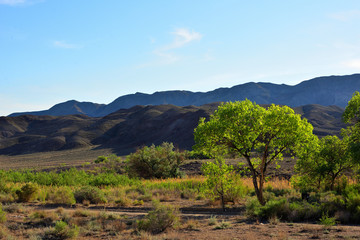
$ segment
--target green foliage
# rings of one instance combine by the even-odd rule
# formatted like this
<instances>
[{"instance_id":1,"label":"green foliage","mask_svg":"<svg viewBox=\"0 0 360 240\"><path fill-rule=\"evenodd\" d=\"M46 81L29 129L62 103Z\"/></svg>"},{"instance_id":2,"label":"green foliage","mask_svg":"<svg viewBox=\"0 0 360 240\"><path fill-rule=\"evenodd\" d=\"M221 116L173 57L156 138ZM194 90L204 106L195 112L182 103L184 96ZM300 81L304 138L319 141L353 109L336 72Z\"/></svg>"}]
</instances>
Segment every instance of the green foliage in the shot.
<instances>
[{"instance_id":1,"label":"green foliage","mask_svg":"<svg viewBox=\"0 0 360 240\"><path fill-rule=\"evenodd\" d=\"M26 183L21 189L16 191L16 193L18 197L18 201L21 202L29 202L35 199L36 197L36 195L39 191L39 187L37 184L31 183Z\"/></svg>"},{"instance_id":2,"label":"green foliage","mask_svg":"<svg viewBox=\"0 0 360 240\"><path fill-rule=\"evenodd\" d=\"M279 198L281 199L274 199L267 201L267 203L263 206L257 201L255 199L251 199L246 205L246 207L247 215L251 217L258 217L267 219L275 216L281 219L282 219L286 218L288 213L289 213L289 208L287 200L283 198Z\"/></svg>"},{"instance_id":3,"label":"green foliage","mask_svg":"<svg viewBox=\"0 0 360 240\"><path fill-rule=\"evenodd\" d=\"M327 136L313 143L307 152L301 155L296 163L295 170L298 176L293 178L293 182L296 187L302 191L311 191L317 189L334 190L336 182L339 182L345 171L351 171L354 165L348 148L347 140L341 140L336 136Z\"/></svg>"},{"instance_id":4,"label":"green foliage","mask_svg":"<svg viewBox=\"0 0 360 240\"><path fill-rule=\"evenodd\" d=\"M345 123L355 123L359 122L360 118L360 93L357 91L355 91L351 99L349 100L348 105L347 105L343 114L343 119Z\"/></svg>"},{"instance_id":5,"label":"green foliage","mask_svg":"<svg viewBox=\"0 0 360 240\"><path fill-rule=\"evenodd\" d=\"M0 203L0 223L2 223L6 222L7 218L6 213L3 211L2 206Z\"/></svg>"},{"instance_id":6,"label":"green foliage","mask_svg":"<svg viewBox=\"0 0 360 240\"><path fill-rule=\"evenodd\" d=\"M58 204L72 205L76 203L76 202L73 191L68 187L59 187L49 192L46 200L47 200L53 203Z\"/></svg>"},{"instance_id":7,"label":"green foliage","mask_svg":"<svg viewBox=\"0 0 360 240\"><path fill-rule=\"evenodd\" d=\"M107 201L104 194L99 188L90 186L85 186L75 191L74 195L77 203L82 203L85 201L89 201L90 203L97 204L106 203Z\"/></svg>"},{"instance_id":8,"label":"green foliage","mask_svg":"<svg viewBox=\"0 0 360 240\"><path fill-rule=\"evenodd\" d=\"M0 182L0 193L9 193L10 191L10 190L6 185L6 181L5 183L4 179L1 179Z\"/></svg>"},{"instance_id":9,"label":"green foliage","mask_svg":"<svg viewBox=\"0 0 360 240\"><path fill-rule=\"evenodd\" d=\"M213 162L207 162L202 165L202 171L207 178L205 184L206 188L205 193L212 199L217 198L221 200L222 206L225 212L225 202L230 201L235 202L239 197L243 197L246 192L245 188L242 184L237 178L232 165L227 165L224 159L220 158L216 158Z\"/></svg>"},{"instance_id":10,"label":"green foliage","mask_svg":"<svg viewBox=\"0 0 360 240\"><path fill-rule=\"evenodd\" d=\"M246 212L248 216L258 218L266 219L270 219L275 217L282 220L297 221L301 221L316 220L321 217L322 211L320 204L316 202L312 203L309 203L305 201L297 200L291 200L284 197L277 198L271 199L263 206L255 199L251 199L247 202L246 207Z\"/></svg>"},{"instance_id":11,"label":"green foliage","mask_svg":"<svg viewBox=\"0 0 360 240\"><path fill-rule=\"evenodd\" d=\"M350 124L347 128L342 130L342 134L344 138L346 138L348 143L348 147L350 151L353 162L358 169L360 162L360 105L360 92L356 91L348 103L343 114L343 118L344 122Z\"/></svg>"},{"instance_id":12,"label":"green foliage","mask_svg":"<svg viewBox=\"0 0 360 240\"><path fill-rule=\"evenodd\" d=\"M140 181L136 179L130 179L128 176L110 172L94 174L95 173L89 173L82 170L77 170L76 168L72 168L66 171L56 172L55 171L49 172L36 172L27 170L25 171L18 171L12 170L8 171L0 170L0 178L4 181L16 183L24 183L31 182L36 183L40 185L51 186L82 186L86 185L99 186L115 186L134 185L139 184Z\"/></svg>"},{"instance_id":13,"label":"green foliage","mask_svg":"<svg viewBox=\"0 0 360 240\"><path fill-rule=\"evenodd\" d=\"M210 154L206 154L205 151L189 151L187 152L186 153L186 159L197 159L201 160L205 159L209 159L212 157L208 155Z\"/></svg>"},{"instance_id":14,"label":"green foliage","mask_svg":"<svg viewBox=\"0 0 360 240\"><path fill-rule=\"evenodd\" d=\"M254 186L257 197L261 204L264 205L263 190L267 167L272 164L277 164L278 161L282 160L284 153L292 154L303 151L309 146L315 137L312 132L313 128L308 122L290 108L286 106L282 106L272 105L268 108L264 108L248 100L238 102L229 102L220 106L216 112L212 115L208 121L202 118L194 132L196 145L194 147L195 150L202 150L213 156L223 154L235 154L246 159L247 165L254 180Z\"/></svg>"},{"instance_id":15,"label":"green foliage","mask_svg":"<svg viewBox=\"0 0 360 240\"><path fill-rule=\"evenodd\" d=\"M327 227L334 226L336 223L336 218L334 217L330 217L329 218L328 213L324 213L326 214L323 214L321 218L319 220L321 224Z\"/></svg>"},{"instance_id":16,"label":"green foliage","mask_svg":"<svg viewBox=\"0 0 360 240\"><path fill-rule=\"evenodd\" d=\"M98 156L98 157L94 162L98 164L99 163L104 163L108 162L108 158L104 156Z\"/></svg>"},{"instance_id":17,"label":"green foliage","mask_svg":"<svg viewBox=\"0 0 360 240\"><path fill-rule=\"evenodd\" d=\"M184 154L174 150L173 144L165 142L158 146L153 145L149 147L146 146L137 150L135 153L130 154L127 158L127 171L130 176L135 177L140 177L148 179L153 178L162 178L179 177L182 175L179 169L180 164L184 161Z\"/></svg>"},{"instance_id":18,"label":"green foliage","mask_svg":"<svg viewBox=\"0 0 360 240\"><path fill-rule=\"evenodd\" d=\"M79 228L75 225L69 226L66 222L62 221L57 221L55 224L54 228L49 231L45 233L46 237L50 239L73 239L77 237L79 233Z\"/></svg>"},{"instance_id":19,"label":"green foliage","mask_svg":"<svg viewBox=\"0 0 360 240\"><path fill-rule=\"evenodd\" d=\"M145 218L139 221L138 220L138 225L137 227L139 231L145 231L150 232L154 234L160 233L171 227L172 227L178 223L179 219L179 212L175 207L166 205L163 205L158 202L154 201L154 210L150 211L145 217Z\"/></svg>"}]
</instances>

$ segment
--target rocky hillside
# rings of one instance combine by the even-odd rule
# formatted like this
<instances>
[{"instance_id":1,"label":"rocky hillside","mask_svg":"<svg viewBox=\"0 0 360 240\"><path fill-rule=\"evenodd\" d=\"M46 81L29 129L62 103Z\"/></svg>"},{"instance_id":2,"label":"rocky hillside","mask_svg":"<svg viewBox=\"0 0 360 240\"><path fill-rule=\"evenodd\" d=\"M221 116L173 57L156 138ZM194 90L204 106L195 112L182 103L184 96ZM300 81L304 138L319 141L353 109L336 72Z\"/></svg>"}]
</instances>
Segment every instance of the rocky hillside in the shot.
<instances>
[{"instance_id":1,"label":"rocky hillside","mask_svg":"<svg viewBox=\"0 0 360 240\"><path fill-rule=\"evenodd\" d=\"M353 75L321 77L302 82L294 86L273 84L271 83L248 83L239 85L229 88L221 88L207 92L173 91L156 92L152 94L137 93L119 97L108 105L85 102L70 101L58 104L48 110L36 112L14 113L9 116L18 116L26 114L60 116L74 114L84 114L89 116L98 117L105 116L120 109L130 108L137 105L151 105L172 104L178 106L187 106L191 105L198 106L214 102L232 101L248 99L259 104L269 104L273 103L287 105L292 107L296 107L311 104L319 104L325 106L335 105L344 108L355 91L360 91L360 74Z\"/></svg>"},{"instance_id":2,"label":"rocky hillside","mask_svg":"<svg viewBox=\"0 0 360 240\"><path fill-rule=\"evenodd\" d=\"M111 148L118 154L126 154L142 145L159 144L165 141L172 142L181 149L191 149L194 143L193 136L193 130L197 125L200 117L207 117L217 109L218 103L208 104L207 105L182 107L171 105L143 106L135 106L129 109L122 109L104 117L89 117L85 115L51 116L36 116L26 115L15 117L0 117L0 154L13 155L28 153L65 150L90 146L100 148ZM331 134L339 134L340 130L344 126L341 120L342 108L335 106L306 105L294 109L308 119L314 126L314 133L320 136Z\"/></svg>"}]
</instances>

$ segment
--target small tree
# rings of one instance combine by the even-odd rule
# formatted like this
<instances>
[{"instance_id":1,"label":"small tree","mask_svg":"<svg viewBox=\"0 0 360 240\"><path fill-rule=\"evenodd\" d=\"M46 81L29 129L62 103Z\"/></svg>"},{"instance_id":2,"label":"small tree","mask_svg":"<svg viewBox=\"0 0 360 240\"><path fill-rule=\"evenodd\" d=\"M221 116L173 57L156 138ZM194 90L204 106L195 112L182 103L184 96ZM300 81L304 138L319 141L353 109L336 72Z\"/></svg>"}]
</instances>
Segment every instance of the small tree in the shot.
<instances>
[{"instance_id":1,"label":"small tree","mask_svg":"<svg viewBox=\"0 0 360 240\"><path fill-rule=\"evenodd\" d=\"M129 155L126 163L127 167L127 171L130 176L146 178L146 179L153 178L159 178L180 177L181 173L179 169L180 164L184 161L184 154L180 153L179 151L175 151L172 143L163 142L160 146L153 145L149 147L146 146L137 150L136 152Z\"/></svg>"},{"instance_id":2,"label":"small tree","mask_svg":"<svg viewBox=\"0 0 360 240\"><path fill-rule=\"evenodd\" d=\"M298 176L294 182L299 186L297 187L307 192L313 188L321 189L321 187L333 190L337 179L338 179L343 175L345 171L352 169L354 165L351 160L351 156L348 150L348 145L345 140L341 140L336 136L327 136L318 141L318 144L313 144L310 151L299 157L294 170L298 173Z\"/></svg>"},{"instance_id":3,"label":"small tree","mask_svg":"<svg viewBox=\"0 0 360 240\"><path fill-rule=\"evenodd\" d=\"M225 211L225 197L228 192L233 186L234 179L234 175L233 166L226 164L224 159L220 158L216 158L214 162L207 162L202 165L202 170L207 179L205 183L207 188L207 192L210 196L215 197L220 197L222 205L223 210Z\"/></svg>"},{"instance_id":4,"label":"small tree","mask_svg":"<svg viewBox=\"0 0 360 240\"><path fill-rule=\"evenodd\" d=\"M360 164L360 92L356 91L348 103L343 114L343 121L351 125L346 128L347 129L343 129L342 134L344 138L348 138L349 148L350 153L351 151L352 160L356 165Z\"/></svg>"},{"instance_id":5,"label":"small tree","mask_svg":"<svg viewBox=\"0 0 360 240\"><path fill-rule=\"evenodd\" d=\"M194 149L204 149L210 154L214 156L218 154L233 153L245 158L248 167L252 176L255 192L260 204L265 205L265 200L263 196L263 191L266 174L268 166L282 160L284 153L293 154L298 151L305 149L315 138L312 132L313 128L305 119L301 119L300 115L294 113L292 109L286 106L282 106L272 105L266 109L248 100L238 102L229 102L220 106L216 112L212 115L207 122L203 117L200 121L194 133L196 145Z\"/></svg>"}]
</instances>

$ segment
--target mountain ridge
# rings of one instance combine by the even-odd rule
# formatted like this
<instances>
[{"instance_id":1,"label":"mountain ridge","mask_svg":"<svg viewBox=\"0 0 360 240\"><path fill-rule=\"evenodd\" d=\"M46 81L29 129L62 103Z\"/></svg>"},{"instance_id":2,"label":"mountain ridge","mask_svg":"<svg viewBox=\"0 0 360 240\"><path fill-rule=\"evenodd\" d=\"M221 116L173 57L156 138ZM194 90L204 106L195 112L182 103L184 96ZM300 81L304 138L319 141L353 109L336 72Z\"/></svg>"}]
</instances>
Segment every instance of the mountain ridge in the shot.
<instances>
[{"instance_id":1,"label":"mountain ridge","mask_svg":"<svg viewBox=\"0 0 360 240\"><path fill-rule=\"evenodd\" d=\"M336 105L344 108L354 92L360 90L360 74L354 74L352 75L319 77L304 81L296 85L276 84L265 82L251 82L234 86L229 88L220 88L206 92L194 92L183 90L161 91L155 92L151 94L141 93L129 94L119 97L108 104L100 104L89 102L80 102L72 100L57 104L47 110L31 112L22 112L10 114L9 116L17 116L29 114L34 115L41 115L60 116L76 114L83 114L93 117L102 117L122 109L130 108L137 105L151 105L172 104L178 106L187 106L191 105L198 106L214 102L219 102L234 101L248 99L259 104L276 104L287 105L291 107L296 107L309 104L317 104L325 106Z\"/></svg>"},{"instance_id":2,"label":"mountain ridge","mask_svg":"<svg viewBox=\"0 0 360 240\"><path fill-rule=\"evenodd\" d=\"M173 142L175 146L181 149L191 149L194 143L193 132L201 117L209 118L221 103L212 103L198 106L154 105L143 106L139 105L126 109L122 109L103 117L90 117L85 115L47 116L24 115L15 117L0 117L0 155L17 155L41 152L46 152L67 150L84 148L111 149L119 155L127 154L144 145L159 144L166 141ZM313 104L294 108L295 112L307 118L314 127L314 133L321 137L327 135L340 135L340 129L346 126L340 119L344 109L337 106L324 106Z\"/></svg>"}]
</instances>

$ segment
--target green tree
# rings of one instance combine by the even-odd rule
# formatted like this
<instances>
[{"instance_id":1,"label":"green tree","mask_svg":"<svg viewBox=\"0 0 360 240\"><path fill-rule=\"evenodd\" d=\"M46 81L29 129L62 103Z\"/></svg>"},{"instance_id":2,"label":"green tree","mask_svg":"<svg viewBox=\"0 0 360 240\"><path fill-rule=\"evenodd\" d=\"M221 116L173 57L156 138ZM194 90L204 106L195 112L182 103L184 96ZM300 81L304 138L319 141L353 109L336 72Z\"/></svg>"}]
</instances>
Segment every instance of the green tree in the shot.
<instances>
[{"instance_id":1,"label":"green tree","mask_svg":"<svg viewBox=\"0 0 360 240\"><path fill-rule=\"evenodd\" d=\"M334 186L337 180L343 175L345 171L350 171L354 166L348 147L347 141L339 139L337 136L326 136L318 141L317 143L314 142L311 147L311 150L299 157L295 167L295 170L299 175L295 181L299 188L305 191L309 191L315 188L319 189L322 187L326 189L334 190Z\"/></svg>"},{"instance_id":2,"label":"green tree","mask_svg":"<svg viewBox=\"0 0 360 240\"><path fill-rule=\"evenodd\" d=\"M226 165L224 158L217 158L212 162L207 162L202 165L202 171L207 178L206 183L205 181L207 192L211 197L220 197L222 205L223 210L225 211L225 198L226 194L230 191L233 186L234 180L234 170L232 165Z\"/></svg>"},{"instance_id":3,"label":"green tree","mask_svg":"<svg viewBox=\"0 0 360 240\"><path fill-rule=\"evenodd\" d=\"M195 142L196 142L195 149L203 149L213 156L220 154L233 153L245 158L246 162L251 174L256 195L261 204L265 206L265 200L263 196L263 191L266 174L268 166L282 160L284 153L292 154L306 148L312 142L315 137L312 132L313 128L305 119L301 119L300 115L294 113L292 109L286 106L271 105L267 108L262 107L248 100L238 102L229 102L220 106L216 112L212 115L208 121L202 118L194 132Z\"/></svg>"},{"instance_id":4,"label":"green tree","mask_svg":"<svg viewBox=\"0 0 360 240\"><path fill-rule=\"evenodd\" d=\"M343 114L343 121L346 123L351 123L355 124L359 123L360 117L360 94L357 90L353 95L351 99L349 100L348 105L347 105Z\"/></svg>"},{"instance_id":5,"label":"green tree","mask_svg":"<svg viewBox=\"0 0 360 240\"><path fill-rule=\"evenodd\" d=\"M360 92L356 91L348 103L343 114L343 121L349 125L347 128L342 130L342 133L343 137L348 139L349 147L349 149L351 153L353 162L359 164L360 162Z\"/></svg>"}]
</instances>

